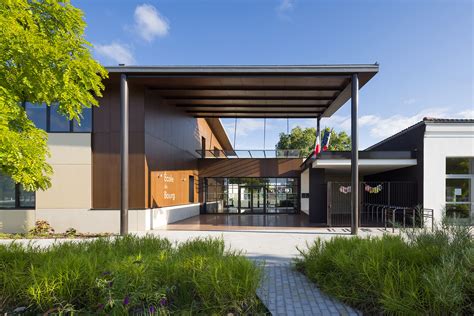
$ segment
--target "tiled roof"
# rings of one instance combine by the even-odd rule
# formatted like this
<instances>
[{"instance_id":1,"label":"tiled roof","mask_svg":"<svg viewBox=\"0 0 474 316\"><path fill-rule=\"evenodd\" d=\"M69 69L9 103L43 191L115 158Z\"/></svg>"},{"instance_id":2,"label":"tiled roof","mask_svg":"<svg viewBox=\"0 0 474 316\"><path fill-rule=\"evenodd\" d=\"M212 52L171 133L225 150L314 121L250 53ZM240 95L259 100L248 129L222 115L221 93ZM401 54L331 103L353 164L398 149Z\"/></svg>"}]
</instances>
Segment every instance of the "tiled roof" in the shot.
<instances>
[{"instance_id":1,"label":"tiled roof","mask_svg":"<svg viewBox=\"0 0 474 316\"><path fill-rule=\"evenodd\" d=\"M467 119L443 118L439 118L425 117L424 119L423 117L423 122L438 123L474 123L474 119Z\"/></svg>"}]
</instances>

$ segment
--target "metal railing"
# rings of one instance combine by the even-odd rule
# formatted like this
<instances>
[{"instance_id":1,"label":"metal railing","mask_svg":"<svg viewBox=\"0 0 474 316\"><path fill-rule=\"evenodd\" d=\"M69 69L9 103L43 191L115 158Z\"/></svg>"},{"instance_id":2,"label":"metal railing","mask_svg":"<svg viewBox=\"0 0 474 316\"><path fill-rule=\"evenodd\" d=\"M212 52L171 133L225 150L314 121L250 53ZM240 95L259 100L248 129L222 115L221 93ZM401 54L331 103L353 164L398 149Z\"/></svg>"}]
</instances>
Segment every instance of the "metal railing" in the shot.
<instances>
[{"instance_id":1,"label":"metal railing","mask_svg":"<svg viewBox=\"0 0 474 316\"><path fill-rule=\"evenodd\" d=\"M384 229L387 230L387 225L390 224L392 228L392 232L394 232L396 227L400 227L407 228L407 219L409 219L410 224L412 228L421 227L423 228L425 225L426 219L431 219L431 230L433 231L434 227L433 214L433 209L413 207L409 207L389 206L388 205L383 208L384 212Z\"/></svg>"},{"instance_id":2,"label":"metal railing","mask_svg":"<svg viewBox=\"0 0 474 316\"><path fill-rule=\"evenodd\" d=\"M278 149L274 150L260 150L256 149L246 150L222 150L217 149L213 150L196 150L200 157L213 159L218 158L231 159L254 158L304 158L303 153L299 150L295 149L281 150Z\"/></svg>"}]
</instances>

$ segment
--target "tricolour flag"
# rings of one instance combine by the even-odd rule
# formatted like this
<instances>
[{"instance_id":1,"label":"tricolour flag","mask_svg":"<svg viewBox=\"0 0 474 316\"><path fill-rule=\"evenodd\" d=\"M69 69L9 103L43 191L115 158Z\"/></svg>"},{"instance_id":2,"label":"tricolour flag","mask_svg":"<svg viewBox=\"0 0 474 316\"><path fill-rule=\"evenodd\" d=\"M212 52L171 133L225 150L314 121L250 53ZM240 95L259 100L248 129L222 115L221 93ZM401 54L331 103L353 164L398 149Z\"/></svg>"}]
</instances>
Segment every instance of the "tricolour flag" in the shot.
<instances>
[{"instance_id":1,"label":"tricolour flag","mask_svg":"<svg viewBox=\"0 0 474 316\"><path fill-rule=\"evenodd\" d=\"M317 133L316 138L315 146L314 151L314 155L316 156L320 153L321 149L320 141L320 137L319 133Z\"/></svg>"},{"instance_id":2,"label":"tricolour flag","mask_svg":"<svg viewBox=\"0 0 474 316\"><path fill-rule=\"evenodd\" d=\"M327 130L325 130L325 131L322 142L322 149L323 151L327 151L328 149L331 133L331 131Z\"/></svg>"}]
</instances>

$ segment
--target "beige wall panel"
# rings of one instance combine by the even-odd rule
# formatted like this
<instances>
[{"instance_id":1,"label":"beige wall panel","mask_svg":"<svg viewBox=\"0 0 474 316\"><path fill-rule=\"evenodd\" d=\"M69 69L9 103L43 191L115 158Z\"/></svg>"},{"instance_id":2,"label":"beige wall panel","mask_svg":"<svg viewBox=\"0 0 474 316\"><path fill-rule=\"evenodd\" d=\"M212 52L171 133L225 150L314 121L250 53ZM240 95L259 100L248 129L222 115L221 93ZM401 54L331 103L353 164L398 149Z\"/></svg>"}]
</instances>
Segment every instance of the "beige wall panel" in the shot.
<instances>
[{"instance_id":1,"label":"beige wall panel","mask_svg":"<svg viewBox=\"0 0 474 316\"><path fill-rule=\"evenodd\" d=\"M0 211L0 232L5 233L16 233L25 232L29 229L34 226L35 220L35 210L16 209L8 210L4 209Z\"/></svg>"},{"instance_id":2,"label":"beige wall panel","mask_svg":"<svg viewBox=\"0 0 474 316\"><path fill-rule=\"evenodd\" d=\"M91 164L92 159L91 150L91 133L48 133L48 145L50 150L51 156L47 161L51 164L65 164L69 165L82 164Z\"/></svg>"},{"instance_id":3,"label":"beige wall panel","mask_svg":"<svg viewBox=\"0 0 474 316\"><path fill-rule=\"evenodd\" d=\"M36 194L36 209L68 209L91 208L91 165L67 164L57 165L59 164L53 165L54 173L52 177L52 187L45 191L38 191Z\"/></svg>"}]
</instances>

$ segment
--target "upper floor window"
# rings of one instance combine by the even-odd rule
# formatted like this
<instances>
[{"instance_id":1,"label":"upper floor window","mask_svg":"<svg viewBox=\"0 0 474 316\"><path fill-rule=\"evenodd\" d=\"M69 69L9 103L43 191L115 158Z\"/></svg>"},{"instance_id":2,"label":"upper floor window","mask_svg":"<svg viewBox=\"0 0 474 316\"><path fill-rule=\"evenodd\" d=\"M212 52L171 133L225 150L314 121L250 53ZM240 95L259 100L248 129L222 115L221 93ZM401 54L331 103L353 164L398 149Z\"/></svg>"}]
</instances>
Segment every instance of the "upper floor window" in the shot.
<instances>
[{"instance_id":1,"label":"upper floor window","mask_svg":"<svg viewBox=\"0 0 474 316\"><path fill-rule=\"evenodd\" d=\"M83 108L82 117L80 124L77 121L71 122L64 116L58 112L58 105L54 104L49 107L44 104L35 104L27 101L24 106L28 116L38 128L42 129L48 132L61 132L65 133L74 132L82 132L87 133L92 131L92 108Z\"/></svg>"}]
</instances>

